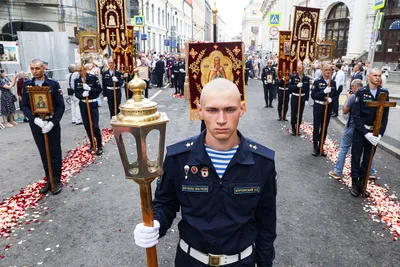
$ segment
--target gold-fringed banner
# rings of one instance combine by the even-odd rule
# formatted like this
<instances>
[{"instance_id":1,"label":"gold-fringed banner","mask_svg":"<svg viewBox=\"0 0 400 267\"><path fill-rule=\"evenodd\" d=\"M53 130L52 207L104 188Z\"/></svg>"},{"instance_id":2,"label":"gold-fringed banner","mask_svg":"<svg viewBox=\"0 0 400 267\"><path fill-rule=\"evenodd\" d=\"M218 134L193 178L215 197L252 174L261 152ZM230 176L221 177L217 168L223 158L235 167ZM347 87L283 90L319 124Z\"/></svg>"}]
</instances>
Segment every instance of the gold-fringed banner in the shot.
<instances>
[{"instance_id":1,"label":"gold-fringed banner","mask_svg":"<svg viewBox=\"0 0 400 267\"><path fill-rule=\"evenodd\" d=\"M125 0L97 0L98 30L99 35L100 39L100 47L103 51L108 44L112 51L119 49L126 50L128 46L127 34L125 22L126 21L125 16L126 11L125 10L126 5Z\"/></svg>"},{"instance_id":2,"label":"gold-fringed banner","mask_svg":"<svg viewBox=\"0 0 400 267\"><path fill-rule=\"evenodd\" d=\"M318 30L319 20L319 15L320 9L305 7L296 6L295 9L293 25L293 29L291 37L290 58L291 62L299 61L303 62L306 61L313 62L316 58L316 50Z\"/></svg>"},{"instance_id":3,"label":"gold-fringed banner","mask_svg":"<svg viewBox=\"0 0 400 267\"><path fill-rule=\"evenodd\" d=\"M297 61L291 61L290 58L291 36L291 31L279 31L279 48L278 69L278 76L280 80L284 75L287 82L290 78L290 74L292 74L296 73L297 69L296 67Z\"/></svg>"},{"instance_id":4,"label":"gold-fringed banner","mask_svg":"<svg viewBox=\"0 0 400 267\"><path fill-rule=\"evenodd\" d=\"M242 42L222 42L218 43L189 43L188 46L187 62L188 66L189 90L190 120L201 120L197 110L197 103L199 103L202 88L211 80L218 78L225 78L235 83L240 91L242 101L246 100L245 94L244 75L244 46Z\"/></svg>"},{"instance_id":5,"label":"gold-fringed banner","mask_svg":"<svg viewBox=\"0 0 400 267\"><path fill-rule=\"evenodd\" d=\"M126 50L119 49L115 51L114 52L114 62L117 68L118 69L124 73L129 73L129 75L133 75L134 70L135 66L135 62L132 54L133 50L134 42L134 27L131 25L127 25L127 36L128 46Z\"/></svg>"}]
</instances>

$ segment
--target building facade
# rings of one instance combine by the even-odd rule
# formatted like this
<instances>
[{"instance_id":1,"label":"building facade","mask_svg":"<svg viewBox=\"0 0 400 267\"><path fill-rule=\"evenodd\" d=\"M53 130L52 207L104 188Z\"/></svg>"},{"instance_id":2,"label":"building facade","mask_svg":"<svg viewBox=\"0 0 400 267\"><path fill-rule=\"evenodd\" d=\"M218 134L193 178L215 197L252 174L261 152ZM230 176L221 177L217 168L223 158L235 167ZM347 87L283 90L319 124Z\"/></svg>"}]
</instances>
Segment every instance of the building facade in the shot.
<instances>
[{"instance_id":1,"label":"building facade","mask_svg":"<svg viewBox=\"0 0 400 267\"><path fill-rule=\"evenodd\" d=\"M258 50L262 49L261 36L261 29L260 29L262 22L262 15L261 10L262 1L250 1L248 5L244 9L242 19L242 39L244 43L247 50Z\"/></svg>"},{"instance_id":2,"label":"building facade","mask_svg":"<svg viewBox=\"0 0 400 267\"><path fill-rule=\"evenodd\" d=\"M209 2L209 1L206 0L205 3L205 22L204 37L204 41L209 42L213 40L213 17L212 8Z\"/></svg>"}]
</instances>

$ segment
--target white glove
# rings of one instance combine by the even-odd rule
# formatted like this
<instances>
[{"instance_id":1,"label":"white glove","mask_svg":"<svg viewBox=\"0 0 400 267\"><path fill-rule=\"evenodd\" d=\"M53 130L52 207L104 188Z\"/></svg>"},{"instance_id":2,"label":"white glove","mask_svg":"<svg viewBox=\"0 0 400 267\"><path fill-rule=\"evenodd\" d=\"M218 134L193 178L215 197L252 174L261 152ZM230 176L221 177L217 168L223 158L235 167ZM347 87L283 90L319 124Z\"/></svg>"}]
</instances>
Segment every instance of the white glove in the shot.
<instances>
[{"instance_id":1,"label":"white glove","mask_svg":"<svg viewBox=\"0 0 400 267\"><path fill-rule=\"evenodd\" d=\"M309 102L307 101L305 101L305 106L308 106Z\"/></svg>"},{"instance_id":2,"label":"white glove","mask_svg":"<svg viewBox=\"0 0 400 267\"><path fill-rule=\"evenodd\" d=\"M380 135L382 134L379 134L376 141L376 145L378 145L378 143L379 143L382 136Z\"/></svg>"},{"instance_id":3,"label":"white glove","mask_svg":"<svg viewBox=\"0 0 400 267\"><path fill-rule=\"evenodd\" d=\"M85 97L89 96L89 91L84 91L82 94L83 97Z\"/></svg>"},{"instance_id":4,"label":"white glove","mask_svg":"<svg viewBox=\"0 0 400 267\"><path fill-rule=\"evenodd\" d=\"M83 84L83 89L86 91L90 91L91 89L89 85L85 84Z\"/></svg>"},{"instance_id":5,"label":"white glove","mask_svg":"<svg viewBox=\"0 0 400 267\"><path fill-rule=\"evenodd\" d=\"M118 78L114 76L112 78L113 83L114 82L118 82Z\"/></svg>"},{"instance_id":6,"label":"white glove","mask_svg":"<svg viewBox=\"0 0 400 267\"><path fill-rule=\"evenodd\" d=\"M265 79L264 83L266 86L268 84L266 80Z\"/></svg>"},{"instance_id":7,"label":"white glove","mask_svg":"<svg viewBox=\"0 0 400 267\"><path fill-rule=\"evenodd\" d=\"M123 77L126 78L130 77L129 76L128 73L125 73Z\"/></svg>"},{"instance_id":8,"label":"white glove","mask_svg":"<svg viewBox=\"0 0 400 267\"><path fill-rule=\"evenodd\" d=\"M324 89L324 93L327 94L331 92L331 87L326 87L328 88Z\"/></svg>"},{"instance_id":9,"label":"white glove","mask_svg":"<svg viewBox=\"0 0 400 267\"><path fill-rule=\"evenodd\" d=\"M47 123L47 122L42 120L42 119L38 117L34 119L34 122L38 127L43 128Z\"/></svg>"},{"instance_id":10,"label":"white glove","mask_svg":"<svg viewBox=\"0 0 400 267\"><path fill-rule=\"evenodd\" d=\"M376 146L378 143L381 137L381 135L380 135L377 137L373 135L373 134L369 132L369 133L366 134L365 137L372 145Z\"/></svg>"},{"instance_id":11,"label":"white glove","mask_svg":"<svg viewBox=\"0 0 400 267\"><path fill-rule=\"evenodd\" d=\"M153 224L154 222L154 227L143 226L145 225L143 223L137 224L135 229L133 233L134 233L135 244L140 247L145 248L150 248L158 244L159 232L160 225L158 221L154 219Z\"/></svg>"},{"instance_id":12,"label":"white glove","mask_svg":"<svg viewBox=\"0 0 400 267\"><path fill-rule=\"evenodd\" d=\"M51 122L48 122L42 129L42 133L44 134L50 132L54 126L55 125Z\"/></svg>"},{"instance_id":13,"label":"white glove","mask_svg":"<svg viewBox=\"0 0 400 267\"><path fill-rule=\"evenodd\" d=\"M107 101L106 102L108 101L107 97L103 97L103 101Z\"/></svg>"},{"instance_id":14,"label":"white glove","mask_svg":"<svg viewBox=\"0 0 400 267\"><path fill-rule=\"evenodd\" d=\"M331 103L332 102L332 98L329 97L328 99L328 103Z\"/></svg>"},{"instance_id":15,"label":"white glove","mask_svg":"<svg viewBox=\"0 0 400 267\"><path fill-rule=\"evenodd\" d=\"M174 75L172 73L171 78L174 78Z\"/></svg>"},{"instance_id":16,"label":"white glove","mask_svg":"<svg viewBox=\"0 0 400 267\"><path fill-rule=\"evenodd\" d=\"M300 81L297 85L298 88L301 88L303 85L302 81L301 83Z\"/></svg>"},{"instance_id":17,"label":"white glove","mask_svg":"<svg viewBox=\"0 0 400 267\"><path fill-rule=\"evenodd\" d=\"M183 73L185 72L184 69L179 69L180 72Z\"/></svg>"}]
</instances>

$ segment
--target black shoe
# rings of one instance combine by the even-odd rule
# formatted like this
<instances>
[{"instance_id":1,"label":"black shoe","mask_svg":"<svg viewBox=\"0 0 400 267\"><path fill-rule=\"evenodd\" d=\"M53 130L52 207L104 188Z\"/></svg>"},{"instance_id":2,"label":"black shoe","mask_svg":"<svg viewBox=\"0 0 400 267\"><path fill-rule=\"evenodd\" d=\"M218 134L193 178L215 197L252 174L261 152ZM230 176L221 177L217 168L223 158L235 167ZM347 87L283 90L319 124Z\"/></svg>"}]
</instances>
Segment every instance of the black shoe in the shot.
<instances>
[{"instance_id":1,"label":"black shoe","mask_svg":"<svg viewBox=\"0 0 400 267\"><path fill-rule=\"evenodd\" d=\"M26 118L24 118L23 122L28 122L30 121Z\"/></svg>"},{"instance_id":2,"label":"black shoe","mask_svg":"<svg viewBox=\"0 0 400 267\"><path fill-rule=\"evenodd\" d=\"M352 178L352 188L350 190L350 194L354 197L359 197L360 194L359 187L358 179L356 178Z\"/></svg>"},{"instance_id":3,"label":"black shoe","mask_svg":"<svg viewBox=\"0 0 400 267\"><path fill-rule=\"evenodd\" d=\"M277 121L282 121L282 119L280 118L278 118Z\"/></svg>"},{"instance_id":4,"label":"black shoe","mask_svg":"<svg viewBox=\"0 0 400 267\"><path fill-rule=\"evenodd\" d=\"M312 154L314 156L318 156L319 154L319 153L318 149L314 148Z\"/></svg>"},{"instance_id":5,"label":"black shoe","mask_svg":"<svg viewBox=\"0 0 400 267\"><path fill-rule=\"evenodd\" d=\"M327 155L328 154L324 151L323 150L321 156L326 157Z\"/></svg>"},{"instance_id":6,"label":"black shoe","mask_svg":"<svg viewBox=\"0 0 400 267\"><path fill-rule=\"evenodd\" d=\"M92 154L94 150L93 147L90 147L88 150L88 152Z\"/></svg>"},{"instance_id":7,"label":"black shoe","mask_svg":"<svg viewBox=\"0 0 400 267\"><path fill-rule=\"evenodd\" d=\"M370 197L370 193L366 190L365 192L365 196L363 193L364 191L364 181L362 181L359 185L358 189L361 195L362 193L363 195L363 196L367 198Z\"/></svg>"},{"instance_id":8,"label":"black shoe","mask_svg":"<svg viewBox=\"0 0 400 267\"><path fill-rule=\"evenodd\" d=\"M285 121L288 121L287 118L282 119Z\"/></svg>"},{"instance_id":9,"label":"black shoe","mask_svg":"<svg viewBox=\"0 0 400 267\"><path fill-rule=\"evenodd\" d=\"M103 149L102 148L98 148L96 154L97 155L102 155L103 153Z\"/></svg>"},{"instance_id":10,"label":"black shoe","mask_svg":"<svg viewBox=\"0 0 400 267\"><path fill-rule=\"evenodd\" d=\"M270 108L274 108L271 103L269 106Z\"/></svg>"},{"instance_id":11,"label":"black shoe","mask_svg":"<svg viewBox=\"0 0 400 267\"><path fill-rule=\"evenodd\" d=\"M49 190L50 192L51 186L50 182L47 182L45 186L41 189L39 191L40 194L46 194Z\"/></svg>"},{"instance_id":12,"label":"black shoe","mask_svg":"<svg viewBox=\"0 0 400 267\"><path fill-rule=\"evenodd\" d=\"M82 125L84 123L82 122L78 122L80 123L75 123L75 125Z\"/></svg>"},{"instance_id":13,"label":"black shoe","mask_svg":"<svg viewBox=\"0 0 400 267\"><path fill-rule=\"evenodd\" d=\"M265 108L268 108L270 106L266 105Z\"/></svg>"},{"instance_id":14,"label":"black shoe","mask_svg":"<svg viewBox=\"0 0 400 267\"><path fill-rule=\"evenodd\" d=\"M294 136L301 136L302 135L300 131L299 130L298 135L296 135L296 131L293 131L292 129L291 135Z\"/></svg>"},{"instance_id":15,"label":"black shoe","mask_svg":"<svg viewBox=\"0 0 400 267\"><path fill-rule=\"evenodd\" d=\"M62 184L60 183L55 183L54 187L54 191L52 191L52 194L55 195L59 194L62 190Z\"/></svg>"}]
</instances>

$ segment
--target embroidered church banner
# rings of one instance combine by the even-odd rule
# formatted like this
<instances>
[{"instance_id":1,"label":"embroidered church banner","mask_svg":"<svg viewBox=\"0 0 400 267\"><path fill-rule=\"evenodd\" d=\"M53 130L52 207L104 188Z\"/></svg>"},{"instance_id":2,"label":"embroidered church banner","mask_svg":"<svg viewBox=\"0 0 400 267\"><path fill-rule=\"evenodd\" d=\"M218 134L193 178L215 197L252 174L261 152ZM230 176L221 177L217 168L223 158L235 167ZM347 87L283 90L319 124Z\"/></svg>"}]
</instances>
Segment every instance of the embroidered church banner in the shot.
<instances>
[{"instance_id":1,"label":"embroidered church banner","mask_svg":"<svg viewBox=\"0 0 400 267\"><path fill-rule=\"evenodd\" d=\"M98 30L100 38L100 48L103 50L109 45L112 51L119 49L126 50L128 47L128 42L126 34L127 34L125 20L126 22L125 15L126 11L125 10L125 0L97 0Z\"/></svg>"},{"instance_id":2,"label":"embroidered church banner","mask_svg":"<svg viewBox=\"0 0 400 267\"><path fill-rule=\"evenodd\" d=\"M218 78L225 78L235 83L239 89L241 96L241 100L245 102L244 69L244 46L242 42L219 42L215 43L188 43L188 50L187 61L188 67L189 89L190 120L201 120L197 110L197 103L199 103L202 88L211 80Z\"/></svg>"},{"instance_id":3,"label":"embroidered church banner","mask_svg":"<svg viewBox=\"0 0 400 267\"><path fill-rule=\"evenodd\" d=\"M133 74L135 66L135 62L132 56L133 49L134 43L134 30L132 25L127 25L127 37L128 45L126 50L118 49L117 50L113 52L113 56L114 62L117 68L118 69L124 73L128 73L131 75Z\"/></svg>"},{"instance_id":4,"label":"embroidered church banner","mask_svg":"<svg viewBox=\"0 0 400 267\"><path fill-rule=\"evenodd\" d=\"M278 69L278 76L280 80L284 75L287 83L289 81L290 75L296 73L297 69L296 66L297 62L295 61L292 62L290 59L291 36L291 31L279 31L279 48Z\"/></svg>"},{"instance_id":5,"label":"embroidered church banner","mask_svg":"<svg viewBox=\"0 0 400 267\"><path fill-rule=\"evenodd\" d=\"M302 62L304 61L313 62L316 58L316 46L318 31L319 19L319 15L320 9L305 7L296 6L294 16L293 29L291 39L290 55L290 59L293 63L297 60Z\"/></svg>"}]
</instances>

